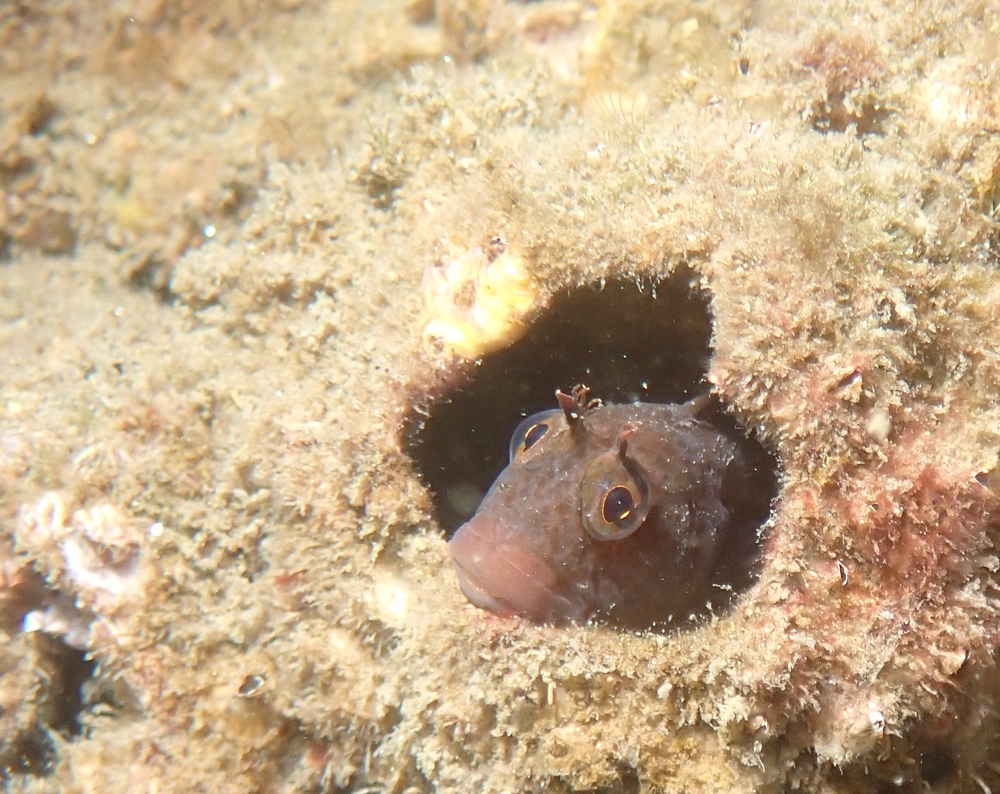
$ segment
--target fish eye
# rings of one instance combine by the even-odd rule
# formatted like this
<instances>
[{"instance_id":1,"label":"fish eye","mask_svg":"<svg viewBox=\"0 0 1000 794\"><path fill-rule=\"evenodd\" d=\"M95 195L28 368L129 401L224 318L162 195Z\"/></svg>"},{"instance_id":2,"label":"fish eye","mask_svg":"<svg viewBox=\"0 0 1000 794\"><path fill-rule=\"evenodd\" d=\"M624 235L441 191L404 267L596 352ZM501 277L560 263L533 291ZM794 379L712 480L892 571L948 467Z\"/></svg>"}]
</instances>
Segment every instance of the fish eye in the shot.
<instances>
[{"instance_id":1,"label":"fish eye","mask_svg":"<svg viewBox=\"0 0 1000 794\"><path fill-rule=\"evenodd\" d=\"M627 521L635 506L635 499L627 486L620 485L612 488L605 495L602 508L603 517L606 522L617 526Z\"/></svg>"},{"instance_id":2,"label":"fish eye","mask_svg":"<svg viewBox=\"0 0 1000 794\"><path fill-rule=\"evenodd\" d=\"M523 420L515 430L511 438L509 450L509 459L512 463L516 458L538 443L549 431L553 425L553 420L560 411L544 411L530 416Z\"/></svg>"},{"instance_id":3,"label":"fish eye","mask_svg":"<svg viewBox=\"0 0 1000 794\"><path fill-rule=\"evenodd\" d=\"M522 444L524 450L529 449L547 433L549 429L549 424L540 422L532 426L525 434Z\"/></svg>"},{"instance_id":4,"label":"fish eye","mask_svg":"<svg viewBox=\"0 0 1000 794\"><path fill-rule=\"evenodd\" d=\"M616 448L599 456L587 467L581 485L581 514L583 527L594 539L601 541L617 540L626 537L636 531L646 519L649 508L649 494L646 476L639 464Z\"/></svg>"}]
</instances>

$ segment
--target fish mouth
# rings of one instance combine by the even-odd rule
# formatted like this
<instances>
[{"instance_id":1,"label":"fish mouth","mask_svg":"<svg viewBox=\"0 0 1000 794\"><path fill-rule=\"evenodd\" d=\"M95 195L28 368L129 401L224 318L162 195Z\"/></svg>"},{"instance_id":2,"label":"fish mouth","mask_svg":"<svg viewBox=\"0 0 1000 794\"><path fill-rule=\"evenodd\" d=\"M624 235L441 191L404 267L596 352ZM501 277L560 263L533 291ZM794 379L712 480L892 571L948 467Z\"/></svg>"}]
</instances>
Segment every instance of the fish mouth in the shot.
<instances>
[{"instance_id":1,"label":"fish mouth","mask_svg":"<svg viewBox=\"0 0 1000 794\"><path fill-rule=\"evenodd\" d=\"M480 608L499 613L518 611L514 606L504 599L493 595L467 571L458 560L453 557L452 564L462 590L469 602Z\"/></svg>"},{"instance_id":2,"label":"fish mouth","mask_svg":"<svg viewBox=\"0 0 1000 794\"><path fill-rule=\"evenodd\" d=\"M478 607L495 612L521 613L541 621L579 618L582 612L581 606L573 604L558 592L558 578L552 568L529 550L511 541L497 524L478 514L459 529L448 544L453 564L461 589L471 603Z\"/></svg>"}]
</instances>

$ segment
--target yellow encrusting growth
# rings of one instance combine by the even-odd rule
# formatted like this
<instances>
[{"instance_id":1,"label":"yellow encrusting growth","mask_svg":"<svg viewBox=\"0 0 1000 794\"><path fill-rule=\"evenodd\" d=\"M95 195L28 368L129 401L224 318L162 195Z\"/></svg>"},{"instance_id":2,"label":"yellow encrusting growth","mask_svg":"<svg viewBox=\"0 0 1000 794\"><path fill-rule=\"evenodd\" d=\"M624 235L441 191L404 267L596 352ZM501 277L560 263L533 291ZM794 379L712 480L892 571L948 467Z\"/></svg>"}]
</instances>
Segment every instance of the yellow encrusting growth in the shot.
<instances>
[{"instance_id":1,"label":"yellow encrusting growth","mask_svg":"<svg viewBox=\"0 0 1000 794\"><path fill-rule=\"evenodd\" d=\"M424 328L424 336L461 355L474 358L505 347L518 340L526 331L525 318L536 305L538 294L521 255L509 248L492 257L481 247L460 250L449 244L450 253L441 264L428 268L424 276L425 300L430 317Z\"/></svg>"}]
</instances>

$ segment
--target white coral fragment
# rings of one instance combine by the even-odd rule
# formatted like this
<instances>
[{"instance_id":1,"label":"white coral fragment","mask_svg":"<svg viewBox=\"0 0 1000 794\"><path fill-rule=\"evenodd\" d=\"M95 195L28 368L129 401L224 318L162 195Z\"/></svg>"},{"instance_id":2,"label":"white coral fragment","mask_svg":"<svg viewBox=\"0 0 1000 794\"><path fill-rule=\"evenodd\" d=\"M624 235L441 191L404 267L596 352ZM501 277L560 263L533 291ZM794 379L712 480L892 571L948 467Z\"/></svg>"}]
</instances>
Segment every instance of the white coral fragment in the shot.
<instances>
[{"instance_id":1,"label":"white coral fragment","mask_svg":"<svg viewBox=\"0 0 1000 794\"><path fill-rule=\"evenodd\" d=\"M968 55L941 59L917 85L915 108L938 129L959 130L979 127L996 113L995 98L984 80L979 68L971 68ZM982 63L989 63L996 58L996 45L991 41L984 44L970 44L970 48L981 49Z\"/></svg>"},{"instance_id":2,"label":"white coral fragment","mask_svg":"<svg viewBox=\"0 0 1000 794\"><path fill-rule=\"evenodd\" d=\"M41 610L35 610L27 613L23 619L22 628L27 633L39 631L61 637L68 646L83 650L88 647L92 616L87 612L77 609L69 602L61 599Z\"/></svg>"},{"instance_id":3,"label":"white coral fragment","mask_svg":"<svg viewBox=\"0 0 1000 794\"><path fill-rule=\"evenodd\" d=\"M393 572L381 570L376 575L374 587L375 606L383 620L394 626L405 626L407 617L413 603L413 594L408 583Z\"/></svg>"},{"instance_id":4,"label":"white coral fragment","mask_svg":"<svg viewBox=\"0 0 1000 794\"><path fill-rule=\"evenodd\" d=\"M22 507L21 513L24 530L24 543L36 553L57 549L63 563L62 570L76 590L90 595L89 601L108 596L118 597L139 590L141 577L140 562L140 544L142 534L133 518L117 508L105 504L75 511L67 521L66 505L57 493L46 493L35 505Z\"/></svg>"},{"instance_id":5,"label":"white coral fragment","mask_svg":"<svg viewBox=\"0 0 1000 794\"><path fill-rule=\"evenodd\" d=\"M71 533L62 540L60 546L70 578L78 587L94 590L100 590L116 595L123 595L139 588L139 551L137 531L132 521L111 505L100 505L89 509L76 511L73 516Z\"/></svg>"},{"instance_id":6,"label":"white coral fragment","mask_svg":"<svg viewBox=\"0 0 1000 794\"><path fill-rule=\"evenodd\" d=\"M82 538L70 537L62 542L61 547L69 576L76 585L83 588L100 590L119 595L135 590L137 586L138 556L128 557L118 564L110 563L102 558L95 547Z\"/></svg>"},{"instance_id":7,"label":"white coral fragment","mask_svg":"<svg viewBox=\"0 0 1000 794\"><path fill-rule=\"evenodd\" d=\"M65 531L66 511L63 500L57 493L47 492L29 510L27 505L21 507L21 522L25 529L32 533L36 541L42 542L59 537Z\"/></svg>"}]
</instances>

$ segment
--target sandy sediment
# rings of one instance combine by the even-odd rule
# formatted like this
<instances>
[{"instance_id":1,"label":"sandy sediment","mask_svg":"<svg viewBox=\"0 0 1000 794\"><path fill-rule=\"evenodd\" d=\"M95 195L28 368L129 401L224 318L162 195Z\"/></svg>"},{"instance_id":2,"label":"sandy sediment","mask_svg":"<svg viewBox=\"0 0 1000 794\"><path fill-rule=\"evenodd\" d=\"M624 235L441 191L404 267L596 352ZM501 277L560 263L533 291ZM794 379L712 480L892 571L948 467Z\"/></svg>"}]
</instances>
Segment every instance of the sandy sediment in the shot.
<instances>
[{"instance_id":1,"label":"sandy sediment","mask_svg":"<svg viewBox=\"0 0 1000 794\"><path fill-rule=\"evenodd\" d=\"M126 10L70 3L11 7L0 19L1 346L5 357L0 382L0 761L9 784L29 791L761 791L996 790L997 468L1000 447L997 223L1000 170L997 9L988 3L883 6L875 3L420 3L149 4ZM651 285L682 273L697 279L709 300L713 354L705 375L736 418L774 451L783 477L764 541L759 576L727 613L670 634L643 635L597 626L550 627L489 615L466 604L448 564L443 529L420 469L418 421L458 387L476 389L474 359L511 347L565 289L623 279ZM524 380L544 379L546 361L524 361Z\"/></svg>"}]
</instances>

